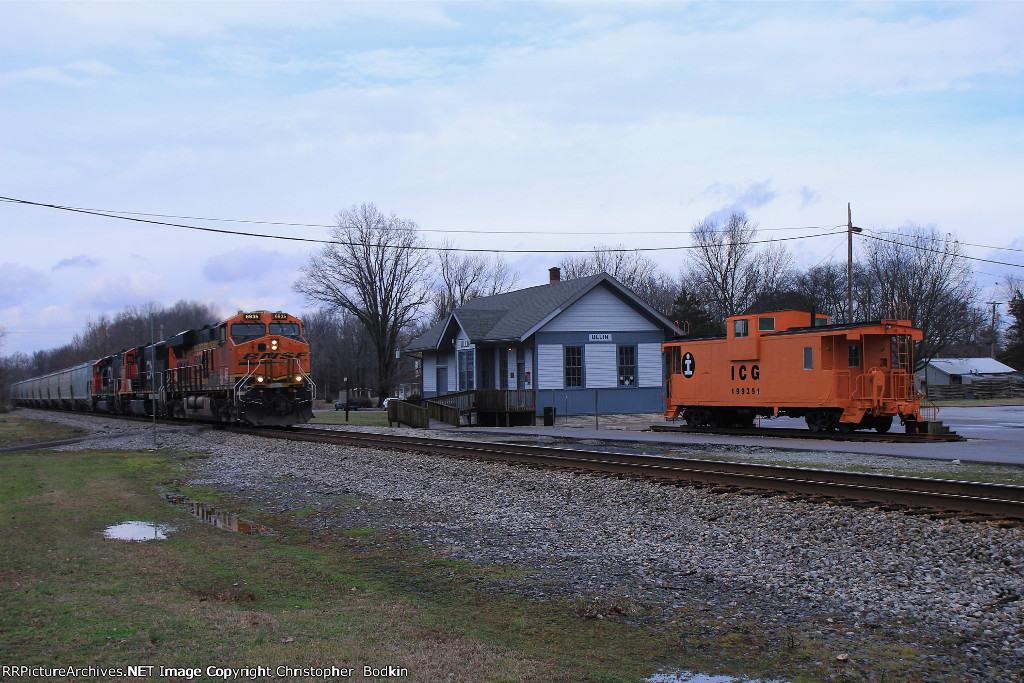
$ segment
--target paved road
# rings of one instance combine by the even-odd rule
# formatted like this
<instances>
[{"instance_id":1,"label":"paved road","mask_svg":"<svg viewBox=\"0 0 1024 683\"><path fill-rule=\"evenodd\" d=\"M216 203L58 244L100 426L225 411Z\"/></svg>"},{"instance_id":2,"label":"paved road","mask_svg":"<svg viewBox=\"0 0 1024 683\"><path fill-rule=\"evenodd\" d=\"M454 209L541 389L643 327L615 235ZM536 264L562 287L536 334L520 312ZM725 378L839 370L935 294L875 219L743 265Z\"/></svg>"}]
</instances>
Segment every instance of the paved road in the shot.
<instances>
[{"instance_id":1,"label":"paved road","mask_svg":"<svg viewBox=\"0 0 1024 683\"><path fill-rule=\"evenodd\" d=\"M860 443L763 437L743 437L658 433L639 431L632 429L595 429L591 427L540 427L486 428L487 433L535 434L580 439L615 439L656 443L709 443L759 445L767 447L803 450L850 452L978 462L1024 465L1024 406L990 406L963 408L943 407L938 417L950 428L969 440L963 442L941 443ZM805 427L803 421L789 418L780 418L763 423L775 427ZM895 423L893 431L902 429Z\"/></svg>"}]
</instances>

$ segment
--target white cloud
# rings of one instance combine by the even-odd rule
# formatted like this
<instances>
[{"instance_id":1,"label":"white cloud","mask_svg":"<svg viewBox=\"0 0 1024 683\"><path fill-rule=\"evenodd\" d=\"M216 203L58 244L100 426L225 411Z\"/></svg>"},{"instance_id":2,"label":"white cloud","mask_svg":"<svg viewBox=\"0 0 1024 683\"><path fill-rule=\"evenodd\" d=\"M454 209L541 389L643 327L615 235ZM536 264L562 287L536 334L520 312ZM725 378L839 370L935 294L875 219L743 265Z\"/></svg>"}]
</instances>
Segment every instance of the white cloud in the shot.
<instances>
[{"instance_id":1,"label":"white cloud","mask_svg":"<svg viewBox=\"0 0 1024 683\"><path fill-rule=\"evenodd\" d=\"M122 310L125 306L142 304L152 301L162 301L169 293L174 292L162 275L152 272L138 272L118 272L99 275L85 282L75 294L74 301L87 309Z\"/></svg>"},{"instance_id":2,"label":"white cloud","mask_svg":"<svg viewBox=\"0 0 1024 683\"><path fill-rule=\"evenodd\" d=\"M7 308L23 302L49 287L49 279L45 274L35 269L10 262L0 263L0 309Z\"/></svg>"}]
</instances>

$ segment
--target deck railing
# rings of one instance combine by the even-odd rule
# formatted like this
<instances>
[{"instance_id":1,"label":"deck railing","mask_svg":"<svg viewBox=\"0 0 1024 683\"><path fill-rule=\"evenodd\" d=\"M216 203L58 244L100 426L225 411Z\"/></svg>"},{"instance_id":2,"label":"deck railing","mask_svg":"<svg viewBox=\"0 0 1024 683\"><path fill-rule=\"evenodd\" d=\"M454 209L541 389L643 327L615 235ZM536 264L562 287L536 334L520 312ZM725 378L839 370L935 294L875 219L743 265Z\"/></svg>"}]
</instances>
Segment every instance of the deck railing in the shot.
<instances>
[{"instance_id":1,"label":"deck railing","mask_svg":"<svg viewBox=\"0 0 1024 683\"><path fill-rule=\"evenodd\" d=\"M390 400L387 409L389 423L395 422L417 428L429 428L429 408L402 401Z\"/></svg>"},{"instance_id":2,"label":"deck railing","mask_svg":"<svg viewBox=\"0 0 1024 683\"><path fill-rule=\"evenodd\" d=\"M456 407L444 404L433 399L426 400L429 419L438 421L455 426L460 426L462 413Z\"/></svg>"}]
</instances>

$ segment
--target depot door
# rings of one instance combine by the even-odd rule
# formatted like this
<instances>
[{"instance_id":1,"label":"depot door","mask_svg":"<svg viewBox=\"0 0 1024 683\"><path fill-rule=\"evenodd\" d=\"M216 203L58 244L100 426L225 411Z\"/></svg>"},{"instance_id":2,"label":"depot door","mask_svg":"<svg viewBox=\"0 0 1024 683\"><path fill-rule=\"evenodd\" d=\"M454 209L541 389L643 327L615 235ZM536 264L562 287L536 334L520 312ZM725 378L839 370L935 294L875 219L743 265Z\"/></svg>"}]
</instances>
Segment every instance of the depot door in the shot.
<instances>
[{"instance_id":1,"label":"depot door","mask_svg":"<svg viewBox=\"0 0 1024 683\"><path fill-rule=\"evenodd\" d=\"M448 368L445 366L436 367L436 387L438 396L449 393L448 386Z\"/></svg>"}]
</instances>

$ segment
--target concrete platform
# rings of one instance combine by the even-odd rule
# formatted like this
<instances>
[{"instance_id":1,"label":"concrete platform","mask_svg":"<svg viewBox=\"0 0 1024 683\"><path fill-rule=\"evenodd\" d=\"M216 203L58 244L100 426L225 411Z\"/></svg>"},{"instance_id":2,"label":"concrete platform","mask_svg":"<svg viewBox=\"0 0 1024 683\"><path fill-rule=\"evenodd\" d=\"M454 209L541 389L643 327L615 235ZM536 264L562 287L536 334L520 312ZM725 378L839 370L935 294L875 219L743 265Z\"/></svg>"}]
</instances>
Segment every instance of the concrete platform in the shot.
<instances>
[{"instance_id":1,"label":"concrete platform","mask_svg":"<svg viewBox=\"0 0 1024 683\"><path fill-rule=\"evenodd\" d=\"M776 449L854 453L1003 464L1024 465L1024 406L986 406L966 408L954 407L941 408L938 418L968 440L964 442L942 443L863 443L764 437L752 437L659 433L645 431L650 425L665 423L664 417L658 414L600 416L595 426L595 416L558 416L554 427L460 428L459 433L479 432L491 435L506 433L519 436L538 435L558 438L619 440L658 444L699 444L754 445ZM790 418L761 420L761 427L767 430L777 427L796 428L805 426L802 420ZM901 431L902 427L894 423L893 432Z\"/></svg>"}]
</instances>

